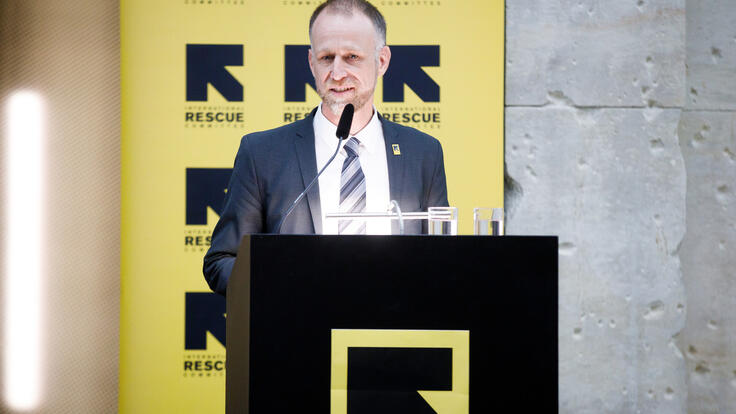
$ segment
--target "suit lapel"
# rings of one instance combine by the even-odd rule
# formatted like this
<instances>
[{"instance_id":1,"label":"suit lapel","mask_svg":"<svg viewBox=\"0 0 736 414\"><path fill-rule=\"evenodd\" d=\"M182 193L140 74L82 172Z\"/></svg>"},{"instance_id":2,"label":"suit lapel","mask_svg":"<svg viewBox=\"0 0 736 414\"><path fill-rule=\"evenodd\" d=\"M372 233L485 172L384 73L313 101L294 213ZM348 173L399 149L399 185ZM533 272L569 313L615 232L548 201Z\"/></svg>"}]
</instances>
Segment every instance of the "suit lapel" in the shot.
<instances>
[{"instance_id":1,"label":"suit lapel","mask_svg":"<svg viewBox=\"0 0 736 414\"><path fill-rule=\"evenodd\" d=\"M401 144L401 138L398 133L397 128L391 123L385 120L379 114L382 124L386 149L387 164L389 179L390 200L396 200L401 205L401 200L404 184L404 178L405 166L403 162L404 157L393 155L393 151L392 144Z\"/></svg>"},{"instance_id":2,"label":"suit lapel","mask_svg":"<svg viewBox=\"0 0 736 414\"><path fill-rule=\"evenodd\" d=\"M305 119L301 122L301 126L297 130L297 137L294 142L302 178L304 189L312 181L317 174L315 143L314 130L312 121L314 117L310 116ZM319 194L319 183L317 182L306 195L306 199L310 211L315 234L322 234L322 227L321 206Z\"/></svg>"}]
</instances>

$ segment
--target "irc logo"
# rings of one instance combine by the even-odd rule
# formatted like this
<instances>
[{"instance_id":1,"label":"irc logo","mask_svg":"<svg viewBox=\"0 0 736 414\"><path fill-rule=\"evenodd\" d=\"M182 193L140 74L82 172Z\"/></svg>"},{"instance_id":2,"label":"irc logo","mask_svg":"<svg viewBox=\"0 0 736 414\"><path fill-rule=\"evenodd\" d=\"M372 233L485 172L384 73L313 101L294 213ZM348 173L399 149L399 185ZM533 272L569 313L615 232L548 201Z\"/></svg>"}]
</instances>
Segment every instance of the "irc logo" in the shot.
<instances>
[{"instance_id":1,"label":"irc logo","mask_svg":"<svg viewBox=\"0 0 736 414\"><path fill-rule=\"evenodd\" d=\"M440 67L440 45L407 45L405 46L390 46L392 54L389 68L383 78L383 102L404 102L404 84L415 92L417 96L425 102L440 102L440 87L421 67ZM285 45L285 77L284 81L286 102L306 102L306 85L316 88L307 60L309 45Z\"/></svg>"},{"instance_id":2,"label":"irc logo","mask_svg":"<svg viewBox=\"0 0 736 414\"><path fill-rule=\"evenodd\" d=\"M243 66L243 45L195 44L186 44L186 101L208 101L207 87L209 83L229 102L243 102L243 85L235 79L226 68L226 66Z\"/></svg>"},{"instance_id":3,"label":"irc logo","mask_svg":"<svg viewBox=\"0 0 736 414\"><path fill-rule=\"evenodd\" d=\"M207 332L210 332L224 347L226 342L226 302L224 297L218 294L209 292L186 292L185 303L185 350L203 350L207 349Z\"/></svg>"},{"instance_id":4,"label":"irc logo","mask_svg":"<svg viewBox=\"0 0 736 414\"><path fill-rule=\"evenodd\" d=\"M410 88L425 102L440 102L440 89L438 84L432 80L422 68L424 66L440 66L440 52L439 45L424 45L422 46L391 46L392 56L389 68L383 79L383 102L404 102L404 83Z\"/></svg>"},{"instance_id":5,"label":"irc logo","mask_svg":"<svg viewBox=\"0 0 736 414\"><path fill-rule=\"evenodd\" d=\"M186 168L186 225L207 225L207 207L211 208L219 214L224 206L224 198L232 170L229 168Z\"/></svg>"},{"instance_id":6,"label":"irc logo","mask_svg":"<svg viewBox=\"0 0 736 414\"><path fill-rule=\"evenodd\" d=\"M354 330L332 329L331 369L331 414L402 413L448 413L467 414L469 410L469 331L375 330Z\"/></svg>"}]
</instances>

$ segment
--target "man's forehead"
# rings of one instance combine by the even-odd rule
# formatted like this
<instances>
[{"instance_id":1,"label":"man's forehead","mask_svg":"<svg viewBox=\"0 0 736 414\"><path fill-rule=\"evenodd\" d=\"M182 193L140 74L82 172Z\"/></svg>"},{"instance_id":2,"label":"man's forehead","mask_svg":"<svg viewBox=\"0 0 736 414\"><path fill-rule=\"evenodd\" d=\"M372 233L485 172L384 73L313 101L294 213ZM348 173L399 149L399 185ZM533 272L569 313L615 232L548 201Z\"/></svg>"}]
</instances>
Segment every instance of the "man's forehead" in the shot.
<instances>
[{"instance_id":1,"label":"man's forehead","mask_svg":"<svg viewBox=\"0 0 736 414\"><path fill-rule=\"evenodd\" d=\"M355 32L351 33L347 33L339 30L328 30L313 38L311 48L318 53L321 51L332 51L345 49L356 50L371 50L375 48L375 41L374 37L369 35L355 36Z\"/></svg>"},{"instance_id":2,"label":"man's forehead","mask_svg":"<svg viewBox=\"0 0 736 414\"><path fill-rule=\"evenodd\" d=\"M335 11L326 10L318 16L313 25L310 34L312 42L316 40L320 41L343 37L356 38L360 38L370 36L371 40L377 36L376 31L371 20L364 14L356 10L351 13L347 13L339 10Z\"/></svg>"}]
</instances>

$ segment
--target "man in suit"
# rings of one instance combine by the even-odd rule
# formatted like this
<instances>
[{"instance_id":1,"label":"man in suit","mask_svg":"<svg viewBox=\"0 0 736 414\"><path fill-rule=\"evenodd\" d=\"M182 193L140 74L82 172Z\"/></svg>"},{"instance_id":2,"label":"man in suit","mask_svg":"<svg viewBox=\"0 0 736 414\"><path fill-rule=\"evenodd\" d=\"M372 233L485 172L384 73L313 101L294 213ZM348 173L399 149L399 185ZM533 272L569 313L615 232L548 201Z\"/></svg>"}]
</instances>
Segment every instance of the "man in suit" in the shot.
<instances>
[{"instance_id":1,"label":"man in suit","mask_svg":"<svg viewBox=\"0 0 736 414\"><path fill-rule=\"evenodd\" d=\"M280 233L313 234L397 234L396 223L324 220L326 212L358 212L387 211L390 200L397 200L402 211L425 211L429 206L448 206L442 147L436 139L419 131L382 119L372 105L377 78L388 70L391 52L387 45L385 20L379 11L365 0L328 0L315 10L310 21L311 48L307 56L322 103L305 119L272 130L248 134L242 138L229 185L222 213L213 233L211 246L204 259L204 276L213 290L224 295L240 241L244 235L254 233L274 233L288 208L325 164L337 147L336 128L344 107L350 102L356 108L349 136L335 159L281 226ZM427 222L409 221L405 227L406 233L423 233Z\"/></svg>"}]
</instances>

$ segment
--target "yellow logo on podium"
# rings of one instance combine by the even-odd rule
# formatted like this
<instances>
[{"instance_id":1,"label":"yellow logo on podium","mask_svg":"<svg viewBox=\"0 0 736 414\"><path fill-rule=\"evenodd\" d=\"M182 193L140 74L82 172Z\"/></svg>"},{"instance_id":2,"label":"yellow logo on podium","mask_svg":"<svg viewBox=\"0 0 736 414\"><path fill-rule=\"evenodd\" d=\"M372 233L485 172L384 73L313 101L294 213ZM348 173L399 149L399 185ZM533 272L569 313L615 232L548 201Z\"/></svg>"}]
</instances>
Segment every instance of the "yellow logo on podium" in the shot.
<instances>
[{"instance_id":1,"label":"yellow logo on podium","mask_svg":"<svg viewBox=\"0 0 736 414\"><path fill-rule=\"evenodd\" d=\"M368 330L332 329L331 367L331 414L348 414L348 408L358 398L367 398L369 403L374 404L377 398L390 411L390 399L400 394L411 399L411 391L407 392L407 387L412 383L428 385L434 382L437 386L415 390L421 398L419 404L427 404L439 414L467 414L469 410L469 331L399 330ZM401 374L390 369L404 369L411 370L402 384ZM429 364L438 368L422 378ZM380 378L381 372L390 378L386 382ZM349 403L348 391L353 392ZM352 379L348 390L348 377Z\"/></svg>"}]
</instances>

